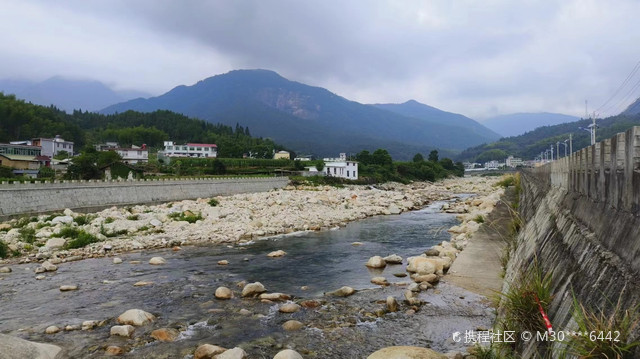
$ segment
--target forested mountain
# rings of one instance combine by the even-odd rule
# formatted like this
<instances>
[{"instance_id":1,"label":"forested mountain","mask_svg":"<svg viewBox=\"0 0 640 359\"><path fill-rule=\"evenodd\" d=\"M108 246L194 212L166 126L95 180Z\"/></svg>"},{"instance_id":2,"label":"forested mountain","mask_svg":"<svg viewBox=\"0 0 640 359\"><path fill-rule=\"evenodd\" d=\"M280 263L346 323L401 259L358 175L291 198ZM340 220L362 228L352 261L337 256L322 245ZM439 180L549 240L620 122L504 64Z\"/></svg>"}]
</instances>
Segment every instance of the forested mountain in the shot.
<instances>
[{"instance_id":1,"label":"forested mountain","mask_svg":"<svg viewBox=\"0 0 640 359\"><path fill-rule=\"evenodd\" d=\"M490 142L499 139L501 135L486 127L474 120L463 115L444 111L421 103L414 100L410 100L401 104L374 104L372 106L406 116L423 120L431 125L439 126L444 130L454 127L458 127L458 134L464 138L475 137L481 138L486 142Z\"/></svg>"},{"instance_id":2,"label":"forested mountain","mask_svg":"<svg viewBox=\"0 0 640 359\"><path fill-rule=\"evenodd\" d=\"M458 160L481 162L492 160L504 160L509 154L528 160L532 159L553 145L556 152L556 143L565 141L571 132L573 139L573 152L590 145L590 133L579 128L585 128L592 123L590 119L550 126L543 126L519 136L503 138L496 142L467 149L458 156ZM627 131L630 127L640 125L640 113L632 116L620 115L597 120L597 141L609 138L619 132ZM564 147L560 144L560 153L564 155Z\"/></svg>"},{"instance_id":3,"label":"forested mountain","mask_svg":"<svg viewBox=\"0 0 640 359\"><path fill-rule=\"evenodd\" d=\"M217 143L220 157L241 157L243 153L250 151L270 158L273 150L286 149L269 139L252 138L248 128L239 126L234 127L218 124L212 124L168 111L157 111L150 113L142 113L131 111L115 115L103 115L89 112L75 111L69 114L52 106L48 107L27 103L12 96L0 93L0 142L29 139L37 137L52 137L59 134L66 139L74 141L78 150L84 145L117 140L122 146L147 144L152 147L161 147L164 140L172 140L178 142L194 142Z\"/></svg>"},{"instance_id":4,"label":"forested mountain","mask_svg":"<svg viewBox=\"0 0 640 359\"><path fill-rule=\"evenodd\" d=\"M217 122L229 125L239 124L249 127L254 135L269 137L298 151L322 156L335 155L340 152L356 153L364 149L373 150L380 148L387 148L394 158L409 159L418 152L427 153L434 148L460 150L470 145L485 143L491 139L467 129L442 123L429 122L419 118L409 117L375 107L347 100L325 89L287 80L274 72L265 70L238 70L206 79L191 86L179 86L161 96L146 99L138 99L111 106L100 112L110 114L133 110L145 112L166 109L212 122Z\"/></svg>"},{"instance_id":5,"label":"forested mountain","mask_svg":"<svg viewBox=\"0 0 640 359\"><path fill-rule=\"evenodd\" d=\"M115 91L99 81L85 80L73 80L60 77L53 77L41 82L36 82L24 80L8 79L0 79L0 92L15 94L17 97L36 104L47 106L53 105L58 108L68 112L81 109L91 111L97 111L109 105L135 98L142 97L147 97L150 95L137 91Z\"/></svg>"},{"instance_id":6,"label":"forested mountain","mask_svg":"<svg viewBox=\"0 0 640 359\"><path fill-rule=\"evenodd\" d=\"M640 113L640 98L638 98L621 113L624 115L635 115Z\"/></svg>"},{"instance_id":7,"label":"forested mountain","mask_svg":"<svg viewBox=\"0 0 640 359\"><path fill-rule=\"evenodd\" d=\"M517 136L542 126L551 126L581 120L578 117L555 113L517 113L513 114L502 115L489 118L480 123L504 137Z\"/></svg>"}]
</instances>

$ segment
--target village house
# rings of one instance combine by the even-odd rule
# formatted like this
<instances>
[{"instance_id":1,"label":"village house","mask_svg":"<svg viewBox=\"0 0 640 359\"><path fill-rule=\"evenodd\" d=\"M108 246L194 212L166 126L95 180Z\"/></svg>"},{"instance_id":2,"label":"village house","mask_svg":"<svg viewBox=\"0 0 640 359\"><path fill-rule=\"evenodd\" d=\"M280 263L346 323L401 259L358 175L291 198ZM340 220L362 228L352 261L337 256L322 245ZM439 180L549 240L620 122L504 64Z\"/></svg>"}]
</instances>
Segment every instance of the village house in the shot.
<instances>
[{"instance_id":1,"label":"village house","mask_svg":"<svg viewBox=\"0 0 640 359\"><path fill-rule=\"evenodd\" d=\"M35 138L31 140L31 145L41 147L41 156L47 156L52 158L56 155L62 151L67 152L71 157L74 152L74 142L66 141L58 135L56 135L55 138Z\"/></svg>"},{"instance_id":2,"label":"village house","mask_svg":"<svg viewBox=\"0 0 640 359\"><path fill-rule=\"evenodd\" d=\"M164 157L180 157L213 158L217 157L217 145L215 144L189 143L181 145L176 144L172 141L164 141L164 151L158 151L159 158Z\"/></svg>"},{"instance_id":3,"label":"village house","mask_svg":"<svg viewBox=\"0 0 640 359\"><path fill-rule=\"evenodd\" d=\"M341 153L339 158L324 158L325 166L323 170L327 176L338 177L353 180L358 180L358 163L354 161L347 160L346 153Z\"/></svg>"},{"instance_id":4,"label":"village house","mask_svg":"<svg viewBox=\"0 0 640 359\"><path fill-rule=\"evenodd\" d=\"M283 151L279 151L274 154L273 159L290 159L290 153L287 151L281 150Z\"/></svg>"},{"instance_id":5,"label":"village house","mask_svg":"<svg viewBox=\"0 0 640 359\"><path fill-rule=\"evenodd\" d=\"M11 143L9 144L0 143L0 166L3 166L12 168L14 173L20 175L26 175L32 177L36 177L42 162L44 165L48 165L47 159L49 158L41 156L41 147Z\"/></svg>"}]
</instances>

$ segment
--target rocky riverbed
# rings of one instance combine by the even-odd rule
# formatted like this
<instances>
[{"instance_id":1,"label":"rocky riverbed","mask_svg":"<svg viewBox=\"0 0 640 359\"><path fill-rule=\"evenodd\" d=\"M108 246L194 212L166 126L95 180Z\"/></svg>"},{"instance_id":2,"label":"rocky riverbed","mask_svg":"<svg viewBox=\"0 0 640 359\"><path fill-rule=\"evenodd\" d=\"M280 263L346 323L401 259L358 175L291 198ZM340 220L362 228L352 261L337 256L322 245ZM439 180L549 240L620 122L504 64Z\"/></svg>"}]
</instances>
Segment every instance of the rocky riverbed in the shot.
<instances>
[{"instance_id":1,"label":"rocky riverbed","mask_svg":"<svg viewBox=\"0 0 640 359\"><path fill-rule=\"evenodd\" d=\"M461 358L467 350L448 339L453 331L491 327L492 312L481 297L438 281L499 199L502 190L493 186L495 179L469 178L444 181L436 184L386 185L378 187L314 188L291 188L265 193L218 197L214 207L208 199L107 210L89 216L68 211L60 215L38 217L21 228L33 228L33 248L23 238L17 221L6 223L2 239L23 256L6 261L1 279L8 283L0 294L4 303L15 309L15 314L6 317L0 331L27 339L60 345L70 357L101 357L108 354L147 358L231 358L254 357L299 358L292 348L307 358L365 358L376 349L399 344L433 348ZM444 228L432 227L420 235L439 240L426 248L417 241L402 247L404 234L395 227L395 245L387 240L354 242L314 241L314 237L296 232L349 234L352 225L338 231L321 231L343 227L349 222L380 214L396 214L425 206L432 201L451 198L457 193L473 193L477 195L437 205L437 210L458 215L459 225L451 222ZM73 239L55 236L67 228L89 233L101 240L84 248L68 250L61 247ZM149 315L136 312L135 318L146 318L150 321L138 324L119 319L120 313L137 307L149 311ZM315 250L336 256L349 253L340 263L325 256L315 264ZM256 240L290 232L290 236L273 242ZM19 302L26 292L46 296ZM241 346L224 352L212 346ZM296 282L297 273L307 283ZM88 261L64 264L89 257ZM212 247L186 246L219 244ZM27 314L39 310L40 316ZM259 278L261 285L250 283ZM121 233L113 238L105 234ZM373 230L382 231L378 223Z\"/></svg>"}]
</instances>

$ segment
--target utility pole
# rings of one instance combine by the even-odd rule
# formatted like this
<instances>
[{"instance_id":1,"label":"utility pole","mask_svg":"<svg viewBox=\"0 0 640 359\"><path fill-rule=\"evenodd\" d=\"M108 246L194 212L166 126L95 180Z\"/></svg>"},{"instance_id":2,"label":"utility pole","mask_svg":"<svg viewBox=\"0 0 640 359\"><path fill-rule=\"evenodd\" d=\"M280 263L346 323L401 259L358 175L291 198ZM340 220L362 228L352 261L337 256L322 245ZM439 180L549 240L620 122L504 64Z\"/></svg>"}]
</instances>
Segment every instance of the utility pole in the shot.
<instances>
[{"instance_id":1,"label":"utility pole","mask_svg":"<svg viewBox=\"0 0 640 359\"><path fill-rule=\"evenodd\" d=\"M554 153L553 150L553 146L551 143L550 148L550 155L551 157L550 158L552 162L554 157L553 158Z\"/></svg>"},{"instance_id":2,"label":"utility pole","mask_svg":"<svg viewBox=\"0 0 640 359\"><path fill-rule=\"evenodd\" d=\"M556 159L559 159L559 143L561 142L557 141L556 148Z\"/></svg>"},{"instance_id":3,"label":"utility pole","mask_svg":"<svg viewBox=\"0 0 640 359\"><path fill-rule=\"evenodd\" d=\"M569 136L569 154L570 154L574 153L572 151L572 133L570 133Z\"/></svg>"}]
</instances>

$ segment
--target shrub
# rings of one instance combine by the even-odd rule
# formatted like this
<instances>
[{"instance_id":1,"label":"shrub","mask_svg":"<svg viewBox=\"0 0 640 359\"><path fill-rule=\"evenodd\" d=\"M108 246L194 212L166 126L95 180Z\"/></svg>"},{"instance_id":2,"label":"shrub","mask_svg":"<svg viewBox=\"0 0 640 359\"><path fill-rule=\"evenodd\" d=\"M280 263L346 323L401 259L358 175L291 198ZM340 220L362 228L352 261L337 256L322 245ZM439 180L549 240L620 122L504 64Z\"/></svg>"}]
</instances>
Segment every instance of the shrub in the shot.
<instances>
[{"instance_id":1,"label":"shrub","mask_svg":"<svg viewBox=\"0 0 640 359\"><path fill-rule=\"evenodd\" d=\"M107 217L104 221L105 224L113 223L115 220L115 219L111 217Z\"/></svg>"},{"instance_id":2,"label":"shrub","mask_svg":"<svg viewBox=\"0 0 640 359\"><path fill-rule=\"evenodd\" d=\"M145 231L149 229L149 227L147 226L143 226L139 228L138 231Z\"/></svg>"},{"instance_id":3,"label":"shrub","mask_svg":"<svg viewBox=\"0 0 640 359\"><path fill-rule=\"evenodd\" d=\"M515 184L515 177L512 175L508 175L494 185L497 186L501 186L505 188L512 186Z\"/></svg>"},{"instance_id":4,"label":"shrub","mask_svg":"<svg viewBox=\"0 0 640 359\"><path fill-rule=\"evenodd\" d=\"M21 228L32 222L36 222L38 221L37 217L23 217L19 219L18 219L15 225L14 224L14 228Z\"/></svg>"},{"instance_id":5,"label":"shrub","mask_svg":"<svg viewBox=\"0 0 640 359\"><path fill-rule=\"evenodd\" d=\"M133 214L135 215L131 215L126 218L129 220L130 220L134 221L139 219L139 215L137 214Z\"/></svg>"},{"instance_id":6,"label":"shrub","mask_svg":"<svg viewBox=\"0 0 640 359\"><path fill-rule=\"evenodd\" d=\"M219 203L219 201L217 199L213 198L211 198L208 203L209 203L210 206L214 207L218 205Z\"/></svg>"},{"instance_id":7,"label":"shrub","mask_svg":"<svg viewBox=\"0 0 640 359\"><path fill-rule=\"evenodd\" d=\"M535 332L542 332L546 331L546 327L539 310L538 304L535 299L537 297L545 311L552 300L551 286L552 278L551 273L544 274L536 261L528 269L520 274L510 285L507 293L498 293L501 297L500 304L504 312L503 316L499 321L499 326L505 330L516 331L516 333L520 333L524 331Z\"/></svg>"},{"instance_id":8,"label":"shrub","mask_svg":"<svg viewBox=\"0 0 640 359\"><path fill-rule=\"evenodd\" d=\"M35 234L35 229L27 227L24 227L19 230L20 235L20 239L21 241L27 243L32 244L34 243L36 239Z\"/></svg>"},{"instance_id":9,"label":"shrub","mask_svg":"<svg viewBox=\"0 0 640 359\"><path fill-rule=\"evenodd\" d=\"M6 258L8 254L9 250L8 246L4 241L0 240L0 258Z\"/></svg>"},{"instance_id":10,"label":"shrub","mask_svg":"<svg viewBox=\"0 0 640 359\"><path fill-rule=\"evenodd\" d=\"M477 215L473 220L478 223L484 223L485 221L484 217L481 215Z\"/></svg>"},{"instance_id":11,"label":"shrub","mask_svg":"<svg viewBox=\"0 0 640 359\"><path fill-rule=\"evenodd\" d=\"M107 231L102 224L100 228L100 233L106 237L110 238L115 237L121 235L127 234L129 232L125 229L117 231Z\"/></svg>"},{"instance_id":12,"label":"shrub","mask_svg":"<svg viewBox=\"0 0 640 359\"><path fill-rule=\"evenodd\" d=\"M99 240L94 236L93 235L83 231L80 231L77 236L78 237L66 243L65 248L66 249L72 249L85 247L87 245L98 242Z\"/></svg>"},{"instance_id":13,"label":"shrub","mask_svg":"<svg viewBox=\"0 0 640 359\"><path fill-rule=\"evenodd\" d=\"M576 336L571 338L568 343L568 352L582 358L605 358L628 359L634 358L633 349L640 344L639 340L631 341L629 336L639 327L640 317L637 308L627 309L621 308L621 297L614 307L612 303L613 310L610 315L601 310L592 310L582 305L574 296L573 302L574 312L573 316L578 326L580 332L588 332L589 335Z\"/></svg>"}]
</instances>

